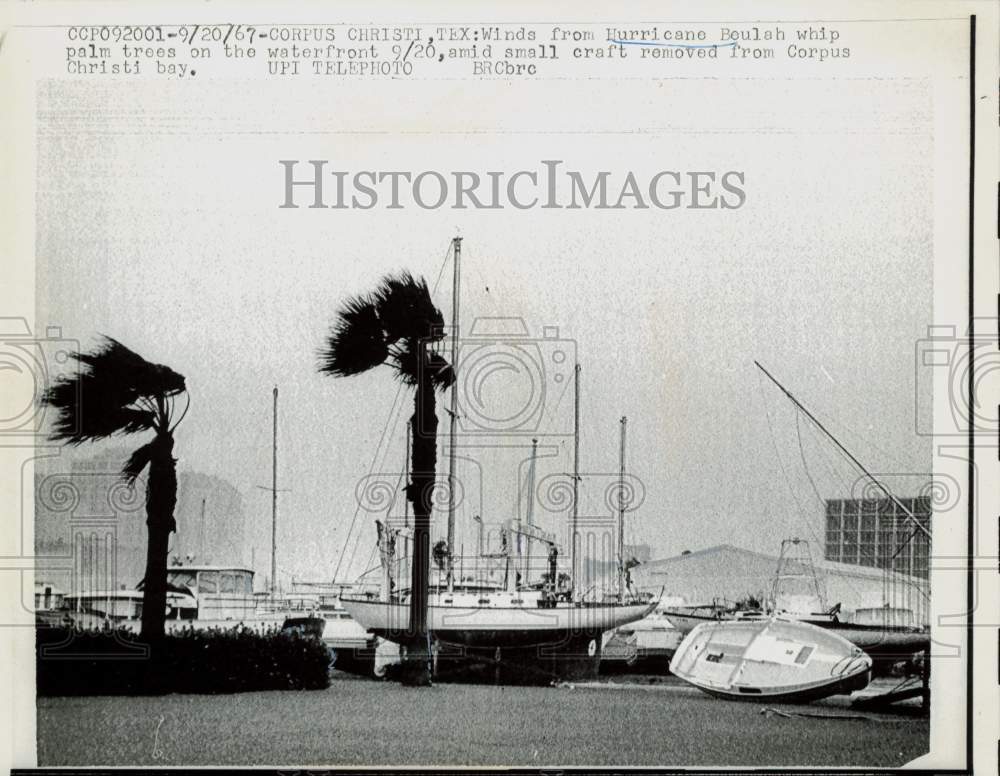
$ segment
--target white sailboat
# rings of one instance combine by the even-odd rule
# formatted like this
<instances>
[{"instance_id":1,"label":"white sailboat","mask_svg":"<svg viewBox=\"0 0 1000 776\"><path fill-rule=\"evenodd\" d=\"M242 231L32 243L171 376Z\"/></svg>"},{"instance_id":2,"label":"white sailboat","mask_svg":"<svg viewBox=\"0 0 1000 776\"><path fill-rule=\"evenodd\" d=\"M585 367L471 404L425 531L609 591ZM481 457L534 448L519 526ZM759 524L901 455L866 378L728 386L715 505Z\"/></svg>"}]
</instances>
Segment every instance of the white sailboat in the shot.
<instances>
[{"instance_id":1,"label":"white sailboat","mask_svg":"<svg viewBox=\"0 0 1000 776\"><path fill-rule=\"evenodd\" d=\"M878 669L930 649L930 632L928 627L907 624L901 615L912 614L906 610L890 608L887 601L883 607L870 610L871 614L855 612L847 622L842 618L838 604L828 608L816 579L811 557L807 550L804 569L802 560L793 561L791 570L786 562L786 548L808 546L802 539L783 540L781 556L772 589L771 612L784 618L807 622L835 633L862 649L876 661ZM758 368L815 427L819 429L856 468L905 516L915 531L930 539L930 530L802 404L795 396L759 363L755 362ZM886 569L886 587L896 584L896 574Z\"/></svg>"},{"instance_id":2,"label":"white sailboat","mask_svg":"<svg viewBox=\"0 0 1000 776\"><path fill-rule=\"evenodd\" d=\"M438 644L462 647L465 657L487 657L495 663L528 661L527 669L543 660L542 654L566 659L548 661L544 673L561 677L596 676L603 633L647 616L657 602L633 594L624 583L624 564L619 557L619 585L614 600L602 602L584 600L579 591L561 584L557 565L558 549L555 537L528 523L510 519L502 525L502 550L490 557L504 565L504 584L456 584L454 564L454 502L449 500L445 566L445 585L429 592L427 626L431 639ZM396 540L405 541L406 531L380 531L382 582L380 592L365 596L344 596L341 600L351 616L372 633L401 644L409 639L410 592L394 574ZM549 572L540 584L517 578L518 547L520 538L549 547ZM579 415L580 365L575 366L575 433L571 546L571 577L575 586L577 566L577 484L579 480ZM458 300L461 239L455 237L452 349L454 363L455 339L459 327ZM458 379L451 389L449 476L454 477ZM622 478L624 474L624 422L622 428ZM534 497L533 482L529 491L529 513ZM619 514L619 529L621 533L624 505Z\"/></svg>"},{"instance_id":3,"label":"white sailboat","mask_svg":"<svg viewBox=\"0 0 1000 776\"><path fill-rule=\"evenodd\" d=\"M671 662L670 669L678 677L712 695L729 699L797 703L862 689L870 682L872 661L862 650L831 631L802 622L777 618L724 621L699 625L682 642Z\"/></svg>"}]
</instances>

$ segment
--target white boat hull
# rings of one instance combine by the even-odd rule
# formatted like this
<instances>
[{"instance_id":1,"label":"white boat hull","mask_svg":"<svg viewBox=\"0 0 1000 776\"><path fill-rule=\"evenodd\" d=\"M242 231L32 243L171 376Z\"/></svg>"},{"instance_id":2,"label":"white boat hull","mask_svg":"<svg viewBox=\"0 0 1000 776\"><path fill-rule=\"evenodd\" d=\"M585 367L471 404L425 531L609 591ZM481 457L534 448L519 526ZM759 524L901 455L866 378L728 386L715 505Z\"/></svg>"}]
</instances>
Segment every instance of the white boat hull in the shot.
<instances>
[{"instance_id":1,"label":"white boat hull","mask_svg":"<svg viewBox=\"0 0 1000 776\"><path fill-rule=\"evenodd\" d=\"M864 688L870 679L872 660L868 655L845 639L827 630L801 622L772 619L760 621L727 621L699 625L684 639L671 662L671 671L680 678L712 695L737 700L768 700L774 702L804 702Z\"/></svg>"},{"instance_id":2,"label":"white boat hull","mask_svg":"<svg viewBox=\"0 0 1000 776\"><path fill-rule=\"evenodd\" d=\"M428 630L434 638L445 643L474 647L526 646L559 643L575 636L596 635L643 618L654 608L655 603L617 604L576 604L562 602L550 608L523 606L470 606L431 603L428 608ZM409 603L401 603L342 598L342 603L354 619L366 629L397 643L408 640Z\"/></svg>"}]
</instances>

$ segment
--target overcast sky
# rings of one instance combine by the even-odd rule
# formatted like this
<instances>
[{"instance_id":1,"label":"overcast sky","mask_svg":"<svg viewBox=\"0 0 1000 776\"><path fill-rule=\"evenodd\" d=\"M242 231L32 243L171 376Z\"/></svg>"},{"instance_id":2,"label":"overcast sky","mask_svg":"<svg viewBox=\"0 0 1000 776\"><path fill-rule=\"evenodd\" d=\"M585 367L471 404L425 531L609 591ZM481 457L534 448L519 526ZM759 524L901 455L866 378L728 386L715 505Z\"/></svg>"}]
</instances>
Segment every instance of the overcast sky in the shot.
<instances>
[{"instance_id":1,"label":"overcast sky","mask_svg":"<svg viewBox=\"0 0 1000 776\"><path fill-rule=\"evenodd\" d=\"M357 510L357 486L369 472L399 473L410 397L385 369L341 381L316 374L316 354L341 299L374 286L382 274L406 268L429 279L446 319L451 315L451 265L443 263L452 236L463 235L462 326L484 316L520 316L535 339L551 326L582 365L581 512L606 515L602 492L618 471L618 417L629 416L628 471L642 482L646 498L630 521L630 534L662 556L725 542L774 554L788 535L820 540L821 498L851 496L852 473L810 427L797 427L791 406L753 367L754 358L769 368L864 461L910 496L929 478L931 445L913 427L917 405L927 410L929 381L919 380L913 352L932 315L932 122L926 85L920 81L853 81L850 96L833 81L674 80L670 81L568 81L560 110L529 111L531 83L513 91L498 83L489 101L446 80L418 94L394 84L307 81L303 88L241 83L130 86L50 82L39 95L38 210L39 324L56 324L88 345L99 331L186 375L193 407L176 435L179 466L225 478L242 491L259 562L269 543L270 499L255 487L271 480L271 386L280 388L281 569L296 576L329 577L346 545L345 577L361 572L373 546L375 513ZM552 158L586 171L740 170L745 173L746 205L738 210L611 211L283 210L281 159L329 159L337 169L516 171ZM459 472L467 496L459 510L459 542L474 542L473 513L495 522L514 516L531 438L501 435L464 450ZM572 374L547 362L538 480L571 468ZM486 377L483 396L517 395L511 372ZM538 522L560 531L559 516L537 505ZM546 360L555 346L544 342L537 351Z\"/></svg>"}]
</instances>

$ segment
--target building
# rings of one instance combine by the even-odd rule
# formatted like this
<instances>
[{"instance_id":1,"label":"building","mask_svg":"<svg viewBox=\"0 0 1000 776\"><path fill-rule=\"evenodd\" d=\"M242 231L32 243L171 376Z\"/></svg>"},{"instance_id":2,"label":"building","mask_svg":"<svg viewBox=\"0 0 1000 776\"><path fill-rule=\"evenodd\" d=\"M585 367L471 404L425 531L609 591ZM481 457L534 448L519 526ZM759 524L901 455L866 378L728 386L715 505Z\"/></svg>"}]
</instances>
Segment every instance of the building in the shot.
<instances>
[{"instance_id":1,"label":"building","mask_svg":"<svg viewBox=\"0 0 1000 776\"><path fill-rule=\"evenodd\" d=\"M34 538L36 578L68 591L133 589L145 572L147 537L145 506L145 474L130 488L121 478L121 468L133 448L104 444L93 455L81 455L76 451L63 451L60 456L35 462ZM176 532L171 535L170 554L183 559L189 557L204 563L246 563L245 518L241 494L233 485L216 477L188 471L178 473L178 498L175 510Z\"/></svg>"},{"instance_id":2,"label":"building","mask_svg":"<svg viewBox=\"0 0 1000 776\"><path fill-rule=\"evenodd\" d=\"M652 550L649 544L626 544L624 547L624 554L626 559L634 558L641 563L648 563L652 558Z\"/></svg>"},{"instance_id":3,"label":"building","mask_svg":"<svg viewBox=\"0 0 1000 776\"><path fill-rule=\"evenodd\" d=\"M725 602L733 603L751 597L761 600L769 599L778 565L778 556L755 552L730 545L720 545L642 564L632 572L639 588L659 594L662 588L662 600L691 605ZM913 624L929 623L929 586L926 580L888 570L817 559L813 563L826 608L839 603L845 620L851 618L859 610L887 609L910 612Z\"/></svg>"},{"instance_id":4,"label":"building","mask_svg":"<svg viewBox=\"0 0 1000 776\"><path fill-rule=\"evenodd\" d=\"M892 499L832 499L826 501L824 558L842 563L893 570L901 573L926 579L929 575L930 542L928 536L918 529L908 515ZM931 524L931 498L923 497L897 499L929 532Z\"/></svg>"}]
</instances>

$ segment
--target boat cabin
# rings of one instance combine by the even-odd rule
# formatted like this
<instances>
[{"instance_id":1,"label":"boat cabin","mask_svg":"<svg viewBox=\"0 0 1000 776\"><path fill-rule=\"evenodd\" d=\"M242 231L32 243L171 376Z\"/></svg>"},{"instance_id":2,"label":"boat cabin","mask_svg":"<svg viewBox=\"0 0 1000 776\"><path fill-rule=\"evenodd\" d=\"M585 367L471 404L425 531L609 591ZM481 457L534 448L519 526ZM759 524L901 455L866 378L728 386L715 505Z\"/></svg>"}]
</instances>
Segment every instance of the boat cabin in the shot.
<instances>
[{"instance_id":1,"label":"boat cabin","mask_svg":"<svg viewBox=\"0 0 1000 776\"><path fill-rule=\"evenodd\" d=\"M186 593L196 601L197 619L206 620L241 620L253 616L257 606L253 591L254 570L240 566L205 565L176 565L168 568L167 573L168 590L177 593Z\"/></svg>"},{"instance_id":2,"label":"boat cabin","mask_svg":"<svg viewBox=\"0 0 1000 776\"><path fill-rule=\"evenodd\" d=\"M139 590L114 590L110 591L93 591L65 596L66 609L70 612L74 619L84 625L133 621L141 619L143 602L143 592ZM197 603L190 594L168 590L166 616L168 620L187 620L196 618L198 609Z\"/></svg>"}]
</instances>

